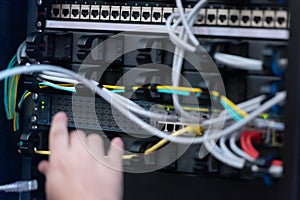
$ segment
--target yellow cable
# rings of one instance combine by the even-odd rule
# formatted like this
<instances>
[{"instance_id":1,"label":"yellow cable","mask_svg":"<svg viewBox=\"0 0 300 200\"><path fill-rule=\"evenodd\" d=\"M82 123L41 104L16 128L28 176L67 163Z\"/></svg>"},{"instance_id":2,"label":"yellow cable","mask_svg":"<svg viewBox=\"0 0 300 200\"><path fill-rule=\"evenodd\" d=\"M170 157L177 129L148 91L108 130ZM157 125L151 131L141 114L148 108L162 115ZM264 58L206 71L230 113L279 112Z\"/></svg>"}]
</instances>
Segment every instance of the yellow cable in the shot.
<instances>
[{"instance_id":1,"label":"yellow cable","mask_svg":"<svg viewBox=\"0 0 300 200\"><path fill-rule=\"evenodd\" d=\"M171 134L171 136L175 137L186 133L191 132L198 136L201 135L202 131L203 131L201 127L197 126L188 126L188 127L181 129ZM164 139L162 139L156 144L145 151L144 154L147 155L152 153L160 148L168 142L168 140Z\"/></svg>"},{"instance_id":2,"label":"yellow cable","mask_svg":"<svg viewBox=\"0 0 300 200\"><path fill-rule=\"evenodd\" d=\"M17 128L16 125L17 127L16 123L17 125L16 120L17 113L15 113L13 119L13 131L16 132L17 130Z\"/></svg>"},{"instance_id":3,"label":"yellow cable","mask_svg":"<svg viewBox=\"0 0 300 200\"><path fill-rule=\"evenodd\" d=\"M122 90L125 90L125 86L121 86L109 85L104 85L102 86L108 89Z\"/></svg>"},{"instance_id":4,"label":"yellow cable","mask_svg":"<svg viewBox=\"0 0 300 200\"><path fill-rule=\"evenodd\" d=\"M37 150L37 148L34 148L34 152L37 154L41 155L45 155L49 156L51 153L50 151L44 150ZM130 155L123 155L122 158L124 160L129 160L133 158L138 157L138 155L136 154L132 154Z\"/></svg>"},{"instance_id":5,"label":"yellow cable","mask_svg":"<svg viewBox=\"0 0 300 200\"><path fill-rule=\"evenodd\" d=\"M10 102L11 102L11 98L12 94L11 95L12 89L12 87L15 80L16 76L13 76L10 83L11 83L9 88L8 99L8 104L9 116L11 120L13 117L11 106L12 106Z\"/></svg>"},{"instance_id":6,"label":"yellow cable","mask_svg":"<svg viewBox=\"0 0 300 200\"><path fill-rule=\"evenodd\" d=\"M166 86L157 86L157 89L163 89L172 90L185 91L190 92L201 93L203 92L202 89L198 88L180 87Z\"/></svg>"},{"instance_id":7,"label":"yellow cable","mask_svg":"<svg viewBox=\"0 0 300 200\"><path fill-rule=\"evenodd\" d=\"M222 100L227 104L236 112L240 115L244 117L247 117L248 115L248 113L247 113L234 104L231 100L224 96L222 96L221 99Z\"/></svg>"}]
</instances>

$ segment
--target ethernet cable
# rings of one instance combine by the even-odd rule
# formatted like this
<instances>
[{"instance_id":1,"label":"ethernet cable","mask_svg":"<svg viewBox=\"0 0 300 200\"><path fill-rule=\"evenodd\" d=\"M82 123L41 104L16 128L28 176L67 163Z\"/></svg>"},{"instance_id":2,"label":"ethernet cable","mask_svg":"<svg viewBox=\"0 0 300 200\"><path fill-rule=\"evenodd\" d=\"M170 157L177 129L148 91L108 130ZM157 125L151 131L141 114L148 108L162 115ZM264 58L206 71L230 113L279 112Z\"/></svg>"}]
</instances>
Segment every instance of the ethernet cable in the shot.
<instances>
[{"instance_id":1,"label":"ethernet cable","mask_svg":"<svg viewBox=\"0 0 300 200\"><path fill-rule=\"evenodd\" d=\"M169 140L171 142L186 144L191 144L202 143L207 140L212 140L217 139L220 137L229 135L243 127L261 114L269 109L273 106L285 100L286 96L286 92L285 91L277 93L275 96L266 102L257 109L251 112L248 116L226 128L220 132L211 134L204 137L188 138L190 137L173 137L161 131L147 123L138 117L127 109L123 107L116 102L100 88L95 85L93 81L89 80L74 72L63 68L49 65L42 64L40 65L36 65L26 66L15 68L8 70L4 70L0 72L0 81L7 77L24 73L30 73L42 71L46 70L63 73L77 80L96 93L108 102L115 108L123 114L132 121L136 123L145 130L145 131L161 138Z\"/></svg>"},{"instance_id":2,"label":"ethernet cable","mask_svg":"<svg viewBox=\"0 0 300 200\"><path fill-rule=\"evenodd\" d=\"M105 93L124 107L138 115L149 118L154 120L169 121L177 121L177 116L173 115L168 115L167 113L163 114L156 113L148 111L143 108L134 102L120 95L113 93L105 88L102 88L103 92Z\"/></svg>"},{"instance_id":3,"label":"ethernet cable","mask_svg":"<svg viewBox=\"0 0 300 200\"><path fill-rule=\"evenodd\" d=\"M236 145L236 141L238 138L240 134L237 132L231 136L229 142L231 150L236 154L250 162L254 162L256 160L250 156Z\"/></svg>"},{"instance_id":4,"label":"ethernet cable","mask_svg":"<svg viewBox=\"0 0 300 200\"><path fill-rule=\"evenodd\" d=\"M18 192L18 193L31 191L36 190L37 190L38 186L37 180L32 180L28 181L18 181L14 183L3 185L0 186L0 191L9 192Z\"/></svg>"},{"instance_id":5,"label":"ethernet cable","mask_svg":"<svg viewBox=\"0 0 300 200\"><path fill-rule=\"evenodd\" d=\"M214 59L219 63L224 64L230 67L243 70L251 70L262 71L263 69L263 62L260 60L247 58L239 56L228 54L218 52L214 54Z\"/></svg>"},{"instance_id":6,"label":"ethernet cable","mask_svg":"<svg viewBox=\"0 0 300 200\"><path fill-rule=\"evenodd\" d=\"M76 91L75 87L71 87L61 86L59 84L55 84L47 81L43 81L45 82L41 82L40 81L39 86L44 86L51 87L55 89L66 91L70 92L75 93Z\"/></svg>"}]
</instances>

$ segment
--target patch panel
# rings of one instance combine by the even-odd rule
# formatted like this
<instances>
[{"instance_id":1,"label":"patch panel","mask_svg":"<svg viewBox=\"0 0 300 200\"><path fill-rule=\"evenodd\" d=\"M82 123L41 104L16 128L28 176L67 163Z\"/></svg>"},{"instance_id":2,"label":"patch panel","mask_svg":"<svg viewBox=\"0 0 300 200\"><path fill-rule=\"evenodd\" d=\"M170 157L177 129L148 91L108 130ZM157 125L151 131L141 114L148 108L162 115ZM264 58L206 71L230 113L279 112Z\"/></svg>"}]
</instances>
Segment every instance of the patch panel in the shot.
<instances>
[{"instance_id":1,"label":"patch panel","mask_svg":"<svg viewBox=\"0 0 300 200\"><path fill-rule=\"evenodd\" d=\"M131 14L131 10L130 6L121 6L121 15L120 17L121 21L130 21Z\"/></svg>"},{"instance_id":2,"label":"patch panel","mask_svg":"<svg viewBox=\"0 0 300 200\"><path fill-rule=\"evenodd\" d=\"M275 11L268 10L264 12L264 19L263 26L266 27L271 28L275 26Z\"/></svg>"},{"instance_id":3,"label":"patch panel","mask_svg":"<svg viewBox=\"0 0 300 200\"><path fill-rule=\"evenodd\" d=\"M120 6L111 6L110 19L112 21L119 21L120 19Z\"/></svg>"},{"instance_id":4,"label":"patch panel","mask_svg":"<svg viewBox=\"0 0 300 200\"><path fill-rule=\"evenodd\" d=\"M141 7L140 7L135 6L131 7L131 21L137 22L141 21Z\"/></svg>"},{"instance_id":5,"label":"patch panel","mask_svg":"<svg viewBox=\"0 0 300 200\"><path fill-rule=\"evenodd\" d=\"M152 15L152 19L151 21L155 23L161 23L162 21L163 16L162 15L162 7L153 7Z\"/></svg>"},{"instance_id":6,"label":"patch panel","mask_svg":"<svg viewBox=\"0 0 300 200\"><path fill-rule=\"evenodd\" d=\"M91 5L90 18L92 20L99 20L100 18L100 6L98 5Z\"/></svg>"},{"instance_id":7,"label":"patch panel","mask_svg":"<svg viewBox=\"0 0 300 200\"><path fill-rule=\"evenodd\" d=\"M70 17L70 4L62 4L61 7L61 18L65 19L69 19Z\"/></svg>"},{"instance_id":8,"label":"patch panel","mask_svg":"<svg viewBox=\"0 0 300 200\"><path fill-rule=\"evenodd\" d=\"M61 5L59 4L53 4L52 6L51 13L51 17L54 18L60 18L61 16Z\"/></svg>"},{"instance_id":9,"label":"patch panel","mask_svg":"<svg viewBox=\"0 0 300 200\"><path fill-rule=\"evenodd\" d=\"M79 16L80 10L80 5L74 4L72 4L71 7L71 19L79 19L80 15Z\"/></svg>"},{"instance_id":10,"label":"patch panel","mask_svg":"<svg viewBox=\"0 0 300 200\"><path fill-rule=\"evenodd\" d=\"M263 22L264 18L263 11L259 10L253 10L252 13L251 22L251 26L254 27L261 27L263 26Z\"/></svg>"},{"instance_id":11,"label":"patch panel","mask_svg":"<svg viewBox=\"0 0 300 200\"><path fill-rule=\"evenodd\" d=\"M101 6L101 11L100 20L109 20L110 18L110 6L104 5Z\"/></svg>"},{"instance_id":12,"label":"patch panel","mask_svg":"<svg viewBox=\"0 0 300 200\"><path fill-rule=\"evenodd\" d=\"M173 8L171 7L164 7L163 10L163 15L162 22L166 22L167 18L173 13Z\"/></svg>"},{"instance_id":13,"label":"patch panel","mask_svg":"<svg viewBox=\"0 0 300 200\"><path fill-rule=\"evenodd\" d=\"M228 14L229 14L227 9L218 9L217 22L218 25L222 25L224 26L228 25Z\"/></svg>"},{"instance_id":14,"label":"patch panel","mask_svg":"<svg viewBox=\"0 0 300 200\"><path fill-rule=\"evenodd\" d=\"M287 28L288 16L288 15L287 11L286 11L280 10L282 11L276 11L275 16L275 27L280 28Z\"/></svg>"},{"instance_id":15,"label":"patch panel","mask_svg":"<svg viewBox=\"0 0 300 200\"><path fill-rule=\"evenodd\" d=\"M152 12L150 11L152 11L151 7L142 7L142 12L141 21L146 22L151 22Z\"/></svg>"},{"instance_id":16,"label":"patch panel","mask_svg":"<svg viewBox=\"0 0 300 200\"><path fill-rule=\"evenodd\" d=\"M80 19L86 20L90 19L90 5L81 5Z\"/></svg>"},{"instance_id":17,"label":"patch panel","mask_svg":"<svg viewBox=\"0 0 300 200\"><path fill-rule=\"evenodd\" d=\"M201 24L205 24L206 20L206 9L201 9L199 16L197 20L196 24L201 25Z\"/></svg>"},{"instance_id":18,"label":"patch panel","mask_svg":"<svg viewBox=\"0 0 300 200\"><path fill-rule=\"evenodd\" d=\"M206 18L206 24L209 25L216 25L217 21L217 9L207 9Z\"/></svg>"},{"instance_id":19,"label":"patch panel","mask_svg":"<svg viewBox=\"0 0 300 200\"><path fill-rule=\"evenodd\" d=\"M241 10L240 19L240 26L250 26L251 24L251 19L252 21L251 14L251 10Z\"/></svg>"},{"instance_id":20,"label":"patch panel","mask_svg":"<svg viewBox=\"0 0 300 200\"><path fill-rule=\"evenodd\" d=\"M240 10L234 9L230 9L229 12L229 25L232 26L238 26L240 23Z\"/></svg>"}]
</instances>

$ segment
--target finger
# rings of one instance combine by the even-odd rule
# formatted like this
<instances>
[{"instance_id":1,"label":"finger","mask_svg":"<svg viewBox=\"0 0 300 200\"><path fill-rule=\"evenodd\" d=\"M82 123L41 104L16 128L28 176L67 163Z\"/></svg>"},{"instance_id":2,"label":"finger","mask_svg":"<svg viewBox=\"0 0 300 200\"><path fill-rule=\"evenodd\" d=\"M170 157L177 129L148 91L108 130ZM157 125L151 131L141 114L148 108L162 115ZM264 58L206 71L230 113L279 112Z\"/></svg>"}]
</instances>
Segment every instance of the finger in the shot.
<instances>
[{"instance_id":1,"label":"finger","mask_svg":"<svg viewBox=\"0 0 300 200\"><path fill-rule=\"evenodd\" d=\"M70 146L71 148L78 149L86 148L87 142L86 134L84 132L79 130L74 130L76 131L72 131L70 137L71 137Z\"/></svg>"},{"instance_id":2,"label":"finger","mask_svg":"<svg viewBox=\"0 0 300 200\"><path fill-rule=\"evenodd\" d=\"M123 169L122 168L122 158L124 151L124 145L122 140L120 139L122 138L114 138L111 142L111 144L108 153L108 158L109 160L113 165L115 167L119 170Z\"/></svg>"},{"instance_id":3,"label":"finger","mask_svg":"<svg viewBox=\"0 0 300 200\"><path fill-rule=\"evenodd\" d=\"M98 158L102 158L105 154L104 147L103 139L99 135L95 134L92 134L87 137L87 139L88 147L90 151L94 156Z\"/></svg>"},{"instance_id":4,"label":"finger","mask_svg":"<svg viewBox=\"0 0 300 200\"><path fill-rule=\"evenodd\" d=\"M40 162L38 166L38 170L43 174L46 175L48 171L49 167L49 161L46 161L44 160Z\"/></svg>"},{"instance_id":5,"label":"finger","mask_svg":"<svg viewBox=\"0 0 300 200\"><path fill-rule=\"evenodd\" d=\"M56 114L53 119L51 125L49 137L49 146L50 150L52 153L52 155L56 153L54 152L60 152L67 149L69 145L69 139L67 125L67 117L65 113L64 112L60 112Z\"/></svg>"}]
</instances>

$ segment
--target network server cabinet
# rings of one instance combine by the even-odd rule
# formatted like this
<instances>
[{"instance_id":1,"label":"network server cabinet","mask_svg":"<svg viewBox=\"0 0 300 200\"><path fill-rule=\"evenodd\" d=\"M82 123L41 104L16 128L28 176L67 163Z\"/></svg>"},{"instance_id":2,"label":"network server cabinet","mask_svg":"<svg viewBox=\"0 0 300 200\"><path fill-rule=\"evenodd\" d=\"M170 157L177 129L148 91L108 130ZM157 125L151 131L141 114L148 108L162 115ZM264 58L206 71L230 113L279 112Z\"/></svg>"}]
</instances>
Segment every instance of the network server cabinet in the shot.
<instances>
[{"instance_id":1,"label":"network server cabinet","mask_svg":"<svg viewBox=\"0 0 300 200\"><path fill-rule=\"evenodd\" d=\"M211 56L218 52L263 60L263 70L259 72L241 69L233 69L224 65L219 65L228 97L237 103L264 93L271 96L270 88L289 91L285 107L273 108L279 116L279 121L286 124L286 130L275 137L278 141L261 147L263 152L271 152L282 159L284 164L283 176L272 181L260 174L234 170L209 156L205 162L194 157L199 146L193 146L177 160L155 172L145 173L125 173L124 199L215 199L219 198L232 199L299 199L298 185L299 157L298 119L297 108L299 104L297 96L298 54L298 23L297 10L300 6L297 1L238 1L212 0L202 9L194 29L198 39ZM83 1L45 0L36 2L37 11L34 19L37 31L27 34L24 62L35 62L55 64L77 71L84 64L87 75L98 78L98 73L103 75L100 84L114 85L124 73L131 72L134 67L140 64L142 73L134 70L139 82L126 79L122 81L130 86L148 81L150 75L160 80L156 71L146 66L150 63L172 65L172 53L158 50L164 48L168 50L174 47L168 36L164 25L171 14L178 11L174 1L152 1L146 2L130 1L126 2L98 1ZM78 118L72 121L71 107L67 105L73 100L69 94L49 89L44 90L36 87L35 76L23 76L23 90L30 90L38 95L37 99L29 98L24 105L20 135L20 142L30 144L18 147L23 157L23 178L37 178L41 185L39 190L22 195L22 199L45 199L43 187L44 178L36 169L39 161L48 157L35 154L33 147L43 150L47 150L48 134L51 117L58 110L65 110L71 119L69 129L76 127L90 132L99 130L95 122L88 119ZM104 105L95 111L102 129L109 139L116 134L124 139L127 149L138 152L160 140L154 137L147 141L134 139L121 134L128 129L134 134L142 134L140 129L135 130L135 125L126 119L120 118L126 126L119 126L107 119L101 112L110 106L98 98L95 105ZM155 101L170 107L165 108L172 110L170 96L141 92L132 98L145 109L149 109ZM194 88L206 87L189 64L185 63L183 74ZM288 68L281 71L285 75L276 74L272 69L272 60L276 55L280 58L288 59ZM89 94L84 92L74 100L90 103ZM183 1L187 13L198 1ZM43 111L34 112L35 107L43 102L49 103ZM108 71L100 71L95 65L102 67L109 63ZM201 97L201 101L207 108L210 104L206 97ZM124 163L126 167L136 166L132 162L140 162L140 160ZM133 51L128 47L132 44L139 47ZM166 124L162 124L168 132L170 127ZM199 61L196 56L187 59ZM177 145L171 145L171 150L177 149ZM163 164L162 160L157 159L157 164ZM163 79L163 83L167 84L171 81ZM153 162L144 162L149 167ZM89 110L79 110L78 112L89 112ZM92 50L98 48L97 52ZM190 101L186 100L188 106Z\"/></svg>"}]
</instances>

